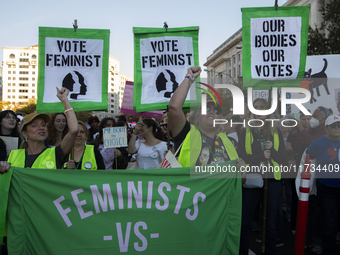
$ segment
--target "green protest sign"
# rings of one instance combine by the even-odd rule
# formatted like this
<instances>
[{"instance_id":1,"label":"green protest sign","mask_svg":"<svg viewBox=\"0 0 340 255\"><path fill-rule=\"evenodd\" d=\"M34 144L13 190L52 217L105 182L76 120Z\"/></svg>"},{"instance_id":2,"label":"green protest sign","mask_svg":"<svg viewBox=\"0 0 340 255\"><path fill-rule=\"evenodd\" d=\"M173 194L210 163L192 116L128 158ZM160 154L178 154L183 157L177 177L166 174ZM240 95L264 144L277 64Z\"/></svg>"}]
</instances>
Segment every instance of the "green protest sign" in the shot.
<instances>
[{"instance_id":1,"label":"green protest sign","mask_svg":"<svg viewBox=\"0 0 340 255\"><path fill-rule=\"evenodd\" d=\"M78 29L76 30L69 28L39 27L39 61L38 84L37 112L53 113L56 112L63 112L64 110L62 105L56 96L56 87L60 88L65 87L70 90L69 95L69 100L75 111L107 110L108 67L109 49L109 39L110 31L105 29Z\"/></svg>"},{"instance_id":2,"label":"green protest sign","mask_svg":"<svg viewBox=\"0 0 340 255\"><path fill-rule=\"evenodd\" d=\"M2 185L11 181L8 202L7 221L9 254L116 254L120 253L131 254L187 254L238 254L241 218L241 192L242 186L240 178L190 178L190 168L182 168L150 170L85 171L79 170L51 170L11 168L12 180L9 173L0 175L0 181ZM1 198L7 198L8 184L6 189L0 189ZM6 208L6 203L0 199L0 208ZM4 214L1 214L0 223L3 223ZM3 224L0 224L0 233L3 233Z\"/></svg>"},{"instance_id":3,"label":"green protest sign","mask_svg":"<svg viewBox=\"0 0 340 255\"><path fill-rule=\"evenodd\" d=\"M133 27L134 37L134 90L133 99L134 97L133 109L139 112L143 112L155 110L165 110L174 92L184 79L188 68L194 66L199 66L198 43L198 27L192 27L170 28L147 28ZM193 84L184 103L184 108L189 108L190 104L198 105L200 102L200 94L198 90L196 91Z\"/></svg>"},{"instance_id":4,"label":"green protest sign","mask_svg":"<svg viewBox=\"0 0 340 255\"><path fill-rule=\"evenodd\" d=\"M272 87L299 87L304 74L306 61L308 37L309 15L309 6L283 6L275 10L275 7L247 8L242 8L242 56L243 87L253 87L253 89L269 89Z\"/></svg>"}]
</instances>

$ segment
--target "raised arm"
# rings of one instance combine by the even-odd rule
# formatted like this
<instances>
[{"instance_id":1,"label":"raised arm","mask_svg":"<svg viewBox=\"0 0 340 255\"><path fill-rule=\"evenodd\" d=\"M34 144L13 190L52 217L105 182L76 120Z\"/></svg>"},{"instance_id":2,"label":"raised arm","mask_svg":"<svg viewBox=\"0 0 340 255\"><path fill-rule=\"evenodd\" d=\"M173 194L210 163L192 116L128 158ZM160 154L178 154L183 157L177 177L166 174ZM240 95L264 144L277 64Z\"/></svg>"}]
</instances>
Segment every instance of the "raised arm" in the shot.
<instances>
[{"instance_id":1,"label":"raised arm","mask_svg":"<svg viewBox=\"0 0 340 255\"><path fill-rule=\"evenodd\" d=\"M63 139L61 143L62 157L65 158L71 151L74 145L75 140L78 133L78 124L76 116L74 111L70 104L70 103L67 96L68 96L69 90L63 87L59 90L57 87L57 96L62 103L64 107L67 120L68 128L68 132Z\"/></svg>"},{"instance_id":2,"label":"raised arm","mask_svg":"<svg viewBox=\"0 0 340 255\"><path fill-rule=\"evenodd\" d=\"M169 105L169 109L170 127L172 134L173 137L176 137L184 127L186 120L185 116L182 110L184 103L191 85L194 81L200 74L201 72L201 68L199 67L190 67L188 70L188 74L180 85L176 90L170 100ZM192 80L187 76L191 76L193 80Z\"/></svg>"}]
</instances>

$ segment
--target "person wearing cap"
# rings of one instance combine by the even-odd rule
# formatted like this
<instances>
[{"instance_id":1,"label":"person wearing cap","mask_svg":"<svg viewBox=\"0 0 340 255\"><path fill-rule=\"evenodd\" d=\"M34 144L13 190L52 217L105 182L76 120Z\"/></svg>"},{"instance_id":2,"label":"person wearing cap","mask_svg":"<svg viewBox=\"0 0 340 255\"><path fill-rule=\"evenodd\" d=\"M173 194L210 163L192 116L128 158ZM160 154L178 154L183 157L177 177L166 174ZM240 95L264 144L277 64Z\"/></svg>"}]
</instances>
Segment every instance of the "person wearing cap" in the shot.
<instances>
[{"instance_id":1,"label":"person wearing cap","mask_svg":"<svg viewBox=\"0 0 340 255\"><path fill-rule=\"evenodd\" d=\"M325 128L326 134L313 142L307 149L307 152L311 157L316 159L316 165L310 165L311 171L315 172L317 179L316 183L317 189L317 201L321 209L322 225L322 234L324 254L337 254L337 246L336 242L337 228L340 219L338 213L340 210L340 171L339 167L340 161L340 116L332 115L325 120Z\"/></svg>"},{"instance_id":2,"label":"person wearing cap","mask_svg":"<svg viewBox=\"0 0 340 255\"><path fill-rule=\"evenodd\" d=\"M69 91L65 88L61 88L60 91L57 87L57 96L64 106L65 112L69 126L69 131L63 139L60 145L53 148L46 148L44 142L48 136L47 127L47 123L50 119L47 114L39 113L32 113L25 116L21 125L20 130L24 140L19 150L13 150L10 155L7 162L3 161L0 162L0 173L7 172L11 165L16 167L29 168L58 169L62 169L66 157L71 151L76 137L78 133L78 126L76 116L68 100L67 96Z\"/></svg>"}]
</instances>

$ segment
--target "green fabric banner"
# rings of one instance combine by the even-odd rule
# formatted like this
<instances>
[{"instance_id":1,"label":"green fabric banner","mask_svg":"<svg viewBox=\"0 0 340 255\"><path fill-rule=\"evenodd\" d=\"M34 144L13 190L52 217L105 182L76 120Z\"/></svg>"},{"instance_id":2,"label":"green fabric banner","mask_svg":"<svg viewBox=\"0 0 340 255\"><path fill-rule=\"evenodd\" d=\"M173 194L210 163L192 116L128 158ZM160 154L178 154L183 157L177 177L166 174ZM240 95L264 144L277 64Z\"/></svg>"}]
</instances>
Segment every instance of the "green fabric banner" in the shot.
<instances>
[{"instance_id":1,"label":"green fabric banner","mask_svg":"<svg viewBox=\"0 0 340 255\"><path fill-rule=\"evenodd\" d=\"M190 178L190 168L143 170L92 171L72 170L52 170L11 168L10 173L0 175L0 184L8 185L13 170L9 195L7 217L7 229L9 254L83 254L116 254L120 253L131 254L193 254L238 254L241 219L241 194L242 186L240 178ZM0 209L6 208L6 188L0 190ZM3 212L0 221L0 233L3 233ZM219 177L212 174L206 173L206 177Z\"/></svg>"},{"instance_id":2,"label":"green fabric banner","mask_svg":"<svg viewBox=\"0 0 340 255\"><path fill-rule=\"evenodd\" d=\"M174 92L184 79L188 68L194 66L199 66L198 43L198 33L199 27L192 27L170 28L147 28L133 27L134 37L134 90L133 109L138 112L142 112L167 109L170 99ZM200 91L196 90L193 84L190 90L184 104L183 108L190 108L190 105L200 105ZM200 81L197 78L196 82Z\"/></svg>"},{"instance_id":3,"label":"green fabric banner","mask_svg":"<svg viewBox=\"0 0 340 255\"><path fill-rule=\"evenodd\" d=\"M39 61L38 84L37 112L54 113L63 112L64 108L56 96L56 88L66 87L70 90L69 95L69 100L73 108L77 111L107 110L108 98L108 73L109 51L109 42L110 30L104 29L77 29L76 32L70 28L39 27Z\"/></svg>"},{"instance_id":4,"label":"green fabric banner","mask_svg":"<svg viewBox=\"0 0 340 255\"><path fill-rule=\"evenodd\" d=\"M269 89L272 87L299 87L304 74L307 54L309 18L309 6L283 6L275 10L275 7L246 8L242 8L242 58L243 88L252 87L259 90L264 89Z\"/></svg>"}]
</instances>

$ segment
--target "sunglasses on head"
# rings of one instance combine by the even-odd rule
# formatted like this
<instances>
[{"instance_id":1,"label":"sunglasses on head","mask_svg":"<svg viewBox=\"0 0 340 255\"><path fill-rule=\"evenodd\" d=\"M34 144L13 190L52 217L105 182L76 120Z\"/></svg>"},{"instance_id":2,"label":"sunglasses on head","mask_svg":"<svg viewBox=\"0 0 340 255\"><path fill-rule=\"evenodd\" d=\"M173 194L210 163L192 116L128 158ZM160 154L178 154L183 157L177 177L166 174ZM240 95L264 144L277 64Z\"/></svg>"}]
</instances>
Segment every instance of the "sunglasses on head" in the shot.
<instances>
[{"instance_id":1,"label":"sunglasses on head","mask_svg":"<svg viewBox=\"0 0 340 255\"><path fill-rule=\"evenodd\" d=\"M340 122L335 122L337 123L334 123L330 125L329 126L333 129L335 129L337 126L339 130L340 128Z\"/></svg>"},{"instance_id":2,"label":"sunglasses on head","mask_svg":"<svg viewBox=\"0 0 340 255\"><path fill-rule=\"evenodd\" d=\"M212 108L211 106L207 106L207 112L208 112L212 109L215 114L221 114L222 111L221 110L219 107L216 107Z\"/></svg>"}]
</instances>

